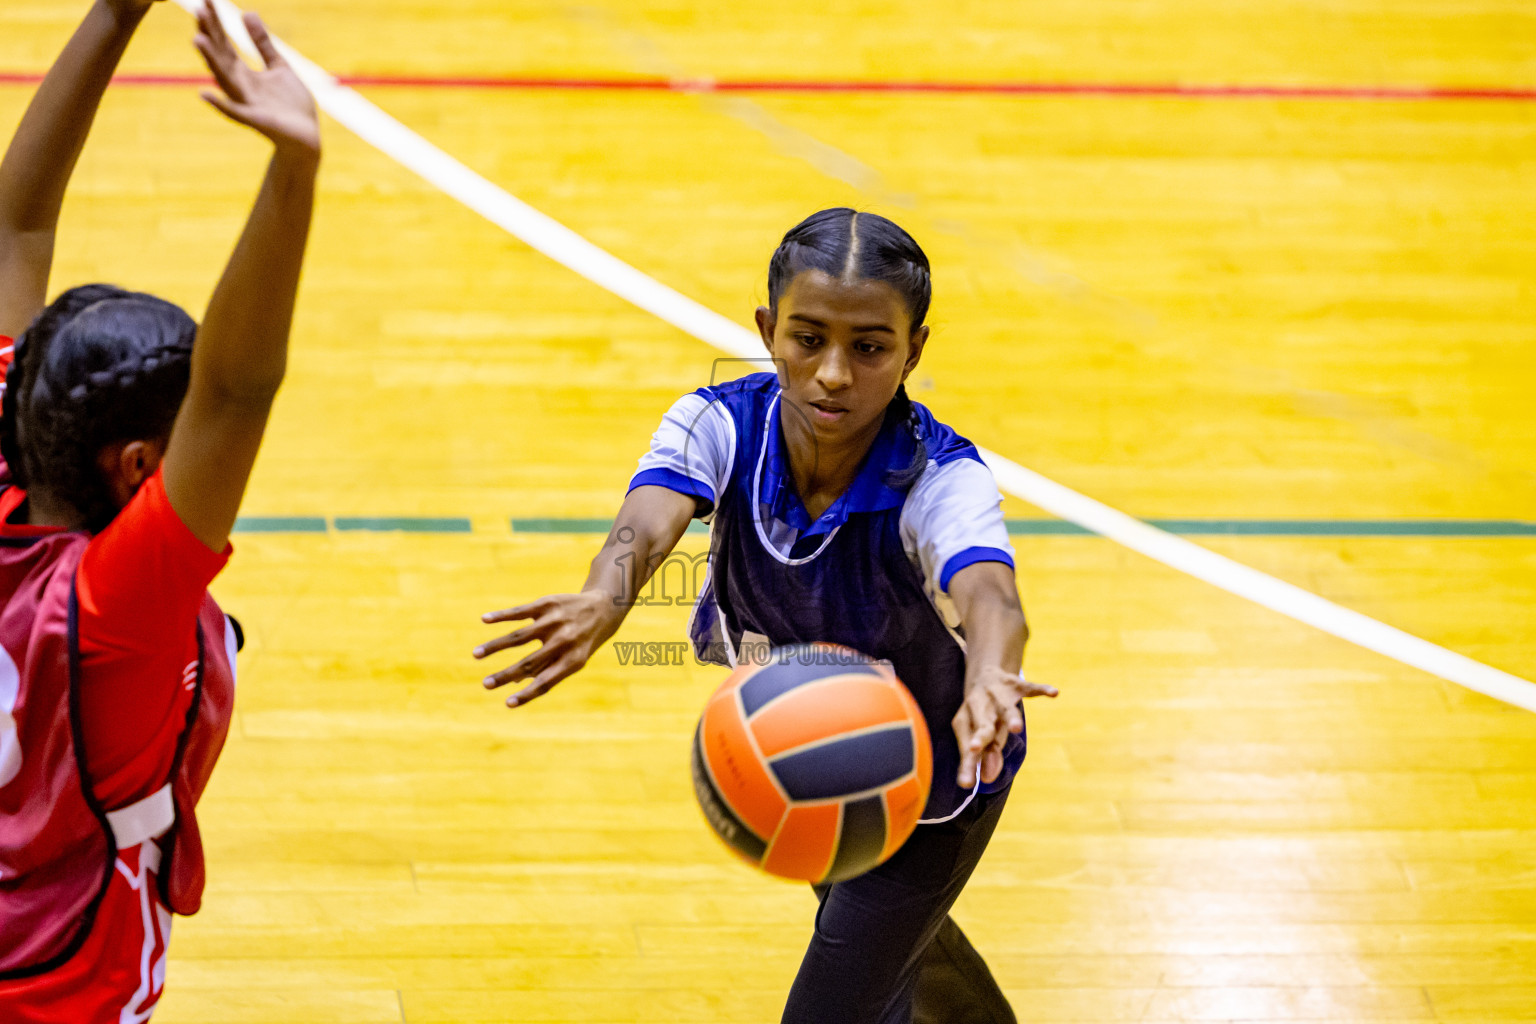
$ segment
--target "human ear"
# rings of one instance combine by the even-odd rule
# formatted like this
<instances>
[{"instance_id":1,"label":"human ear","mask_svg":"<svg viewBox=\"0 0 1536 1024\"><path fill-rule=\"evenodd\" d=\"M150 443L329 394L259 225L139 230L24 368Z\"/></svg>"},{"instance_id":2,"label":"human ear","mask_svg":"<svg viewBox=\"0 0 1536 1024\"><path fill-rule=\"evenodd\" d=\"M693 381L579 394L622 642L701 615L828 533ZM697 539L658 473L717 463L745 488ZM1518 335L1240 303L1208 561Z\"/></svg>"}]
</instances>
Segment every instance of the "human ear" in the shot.
<instances>
[{"instance_id":1,"label":"human ear","mask_svg":"<svg viewBox=\"0 0 1536 1024\"><path fill-rule=\"evenodd\" d=\"M156 471L164 455L164 445L157 441L131 441L124 446L121 458L124 477L135 490Z\"/></svg>"},{"instance_id":2,"label":"human ear","mask_svg":"<svg viewBox=\"0 0 1536 1024\"><path fill-rule=\"evenodd\" d=\"M154 441L137 440L128 442L115 442L104 447L98 455L98 464L107 480L110 489L119 506L125 505L145 480L154 473L159 466L164 454L164 445Z\"/></svg>"},{"instance_id":3,"label":"human ear","mask_svg":"<svg viewBox=\"0 0 1536 1024\"><path fill-rule=\"evenodd\" d=\"M766 306L761 306L756 309L755 319L761 338L770 356L774 352L773 338L776 327L776 318L773 312Z\"/></svg>"},{"instance_id":4,"label":"human ear","mask_svg":"<svg viewBox=\"0 0 1536 1024\"><path fill-rule=\"evenodd\" d=\"M917 366L930 333L929 325L924 324L911 334L909 341L909 353L902 372L902 382Z\"/></svg>"}]
</instances>

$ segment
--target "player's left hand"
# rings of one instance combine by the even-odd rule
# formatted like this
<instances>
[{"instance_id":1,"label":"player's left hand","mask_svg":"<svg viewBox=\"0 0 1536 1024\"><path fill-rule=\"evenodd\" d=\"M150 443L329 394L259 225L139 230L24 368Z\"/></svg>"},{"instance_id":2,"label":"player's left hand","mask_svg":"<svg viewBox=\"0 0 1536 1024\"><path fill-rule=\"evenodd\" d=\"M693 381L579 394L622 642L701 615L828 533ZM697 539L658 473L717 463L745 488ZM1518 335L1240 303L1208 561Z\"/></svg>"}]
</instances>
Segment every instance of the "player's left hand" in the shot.
<instances>
[{"instance_id":1,"label":"player's left hand","mask_svg":"<svg viewBox=\"0 0 1536 1024\"><path fill-rule=\"evenodd\" d=\"M989 783L997 779L1003 768L1002 751L1009 735L1022 733L1025 721L1019 704L1022 699L1041 696L1056 697L1059 693L1054 687L1025 680L1021 674L1010 673L997 666L988 666L972 681L964 701L952 721L961 756L957 783L968 790L976 784L978 763L981 769L981 781Z\"/></svg>"},{"instance_id":2,"label":"player's left hand","mask_svg":"<svg viewBox=\"0 0 1536 1024\"><path fill-rule=\"evenodd\" d=\"M318 156L321 146L317 111L311 94L275 45L258 15L246 13L244 23L265 65L265 70L252 69L238 54L211 6L205 2L198 12L198 33L193 42L204 58L222 92L203 91L203 98L231 119L253 129L271 140L280 152Z\"/></svg>"}]
</instances>

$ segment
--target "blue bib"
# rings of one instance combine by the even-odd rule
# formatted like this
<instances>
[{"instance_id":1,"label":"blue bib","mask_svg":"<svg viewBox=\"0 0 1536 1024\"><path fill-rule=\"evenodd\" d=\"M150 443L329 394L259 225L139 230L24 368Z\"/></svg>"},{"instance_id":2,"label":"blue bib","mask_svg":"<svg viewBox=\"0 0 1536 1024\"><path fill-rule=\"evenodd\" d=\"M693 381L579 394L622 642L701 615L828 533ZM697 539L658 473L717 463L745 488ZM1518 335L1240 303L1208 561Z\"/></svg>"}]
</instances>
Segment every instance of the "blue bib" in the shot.
<instances>
[{"instance_id":1,"label":"blue bib","mask_svg":"<svg viewBox=\"0 0 1536 1024\"><path fill-rule=\"evenodd\" d=\"M703 391L731 414L738 440L730 477L713 510L708 581L689 627L696 653L701 660L724 664L763 662L763 643L774 647L809 642L837 643L891 663L922 709L933 743L933 783L924 818L942 817L956 809L970 792L955 783L960 757L951 722L964 696L965 656L962 636L949 630L927 594L923 574L904 548L900 528L904 488L889 484L890 475L910 467L919 442L932 453L976 455L974 448L920 409L921 442L903 424L887 420L852 486L813 524L793 491L779 428L778 384L773 374L759 374ZM1025 758L1026 744L1022 733L1006 741L1003 773L983 791L1005 788ZM774 543L775 520L800 528L788 552Z\"/></svg>"}]
</instances>

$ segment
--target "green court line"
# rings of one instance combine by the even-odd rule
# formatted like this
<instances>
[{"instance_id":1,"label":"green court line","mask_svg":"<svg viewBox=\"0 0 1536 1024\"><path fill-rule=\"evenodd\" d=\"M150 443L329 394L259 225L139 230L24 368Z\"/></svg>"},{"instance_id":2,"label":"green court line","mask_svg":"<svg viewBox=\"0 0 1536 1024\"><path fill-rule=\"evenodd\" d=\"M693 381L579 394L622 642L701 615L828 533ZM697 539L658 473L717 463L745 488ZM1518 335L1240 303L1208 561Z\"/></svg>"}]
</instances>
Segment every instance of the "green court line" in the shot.
<instances>
[{"instance_id":1,"label":"green court line","mask_svg":"<svg viewBox=\"0 0 1536 1024\"><path fill-rule=\"evenodd\" d=\"M514 533L572 533L594 533L607 534L611 529L614 520L599 518L512 518L510 527Z\"/></svg>"},{"instance_id":2,"label":"green court line","mask_svg":"<svg viewBox=\"0 0 1536 1024\"><path fill-rule=\"evenodd\" d=\"M1413 519L1360 520L1198 519L1150 519L1150 524L1174 533L1189 535L1298 536L1489 537L1536 536L1536 522L1507 520Z\"/></svg>"},{"instance_id":3,"label":"green court line","mask_svg":"<svg viewBox=\"0 0 1536 1024\"><path fill-rule=\"evenodd\" d=\"M1295 537L1322 536L1355 537L1495 537L1536 536L1536 522L1509 520L1402 519L1379 520L1265 519L1177 519L1146 519L1149 524L1180 535ZM613 521L606 519L512 518L513 533L565 534L608 533ZM1008 533L1015 535L1091 535L1084 528L1060 519L1007 519ZM690 525L690 532L707 533L707 528L696 522Z\"/></svg>"},{"instance_id":4,"label":"green court line","mask_svg":"<svg viewBox=\"0 0 1536 1024\"><path fill-rule=\"evenodd\" d=\"M1073 523L1062 520L1046 519L1006 519L1007 532L1012 535L1091 535L1091 532Z\"/></svg>"},{"instance_id":5,"label":"green court line","mask_svg":"<svg viewBox=\"0 0 1536 1024\"><path fill-rule=\"evenodd\" d=\"M327 524L324 517L282 516L244 516L237 518L233 533L327 533Z\"/></svg>"},{"instance_id":6,"label":"green court line","mask_svg":"<svg viewBox=\"0 0 1536 1024\"><path fill-rule=\"evenodd\" d=\"M612 528L613 520L604 518L512 518L511 523L512 533L553 534L607 534ZM685 531L689 534L708 535L709 527L703 523L693 520Z\"/></svg>"},{"instance_id":7,"label":"green court line","mask_svg":"<svg viewBox=\"0 0 1536 1024\"><path fill-rule=\"evenodd\" d=\"M335 530L345 532L398 532L439 534L450 533L469 533L473 531L469 518L451 517L442 518L426 517L335 517L333 521Z\"/></svg>"},{"instance_id":8,"label":"green court line","mask_svg":"<svg viewBox=\"0 0 1536 1024\"><path fill-rule=\"evenodd\" d=\"M1300 537L1384 537L1415 538L1536 537L1536 522L1492 519L1282 519L1162 518L1145 520L1151 525L1184 536ZM465 534L473 532L469 517L363 517L249 516L238 519L233 532L264 534L323 534L332 529L341 532L397 532L423 534ZM509 521L513 534L568 535L607 534L613 521L603 518L518 518ZM1005 521L1011 535L1038 536L1088 536L1089 531L1063 520L1040 518L1018 518ZM707 525L693 521L686 532L697 536L709 533Z\"/></svg>"}]
</instances>

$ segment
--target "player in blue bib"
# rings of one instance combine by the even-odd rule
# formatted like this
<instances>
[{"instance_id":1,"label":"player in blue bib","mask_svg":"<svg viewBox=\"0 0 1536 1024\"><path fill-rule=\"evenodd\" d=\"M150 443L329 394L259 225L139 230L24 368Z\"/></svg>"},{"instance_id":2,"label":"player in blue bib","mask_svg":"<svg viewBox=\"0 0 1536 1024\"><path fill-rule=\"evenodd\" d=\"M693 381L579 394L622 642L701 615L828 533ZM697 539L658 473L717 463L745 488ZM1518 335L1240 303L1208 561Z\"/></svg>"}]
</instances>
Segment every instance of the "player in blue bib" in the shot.
<instances>
[{"instance_id":1,"label":"player in blue bib","mask_svg":"<svg viewBox=\"0 0 1536 1024\"><path fill-rule=\"evenodd\" d=\"M1027 633L996 483L974 446L907 398L904 384L929 340L930 266L918 243L889 219L841 208L816 213L788 232L769 264L769 305L756 310L757 324L777 372L752 375L685 395L666 413L581 593L556 595L483 617L486 622L532 621L475 650L481 658L539 639L542 647L485 680L487 688L523 681L509 707L536 698L576 671L614 634L651 574L677 544L693 517L711 524L708 577L688 628L699 658L731 665L771 647L824 640L889 661L922 707L933 741L934 782L922 825L890 860L861 877L816 888L821 902L814 933L782 1016L795 1024L1009 1024L1015 1017L985 964L947 913L985 851L1026 750L1021 698L1056 693L1019 675Z\"/></svg>"}]
</instances>

